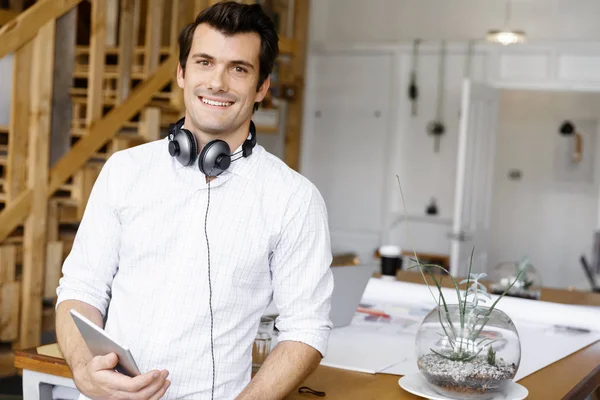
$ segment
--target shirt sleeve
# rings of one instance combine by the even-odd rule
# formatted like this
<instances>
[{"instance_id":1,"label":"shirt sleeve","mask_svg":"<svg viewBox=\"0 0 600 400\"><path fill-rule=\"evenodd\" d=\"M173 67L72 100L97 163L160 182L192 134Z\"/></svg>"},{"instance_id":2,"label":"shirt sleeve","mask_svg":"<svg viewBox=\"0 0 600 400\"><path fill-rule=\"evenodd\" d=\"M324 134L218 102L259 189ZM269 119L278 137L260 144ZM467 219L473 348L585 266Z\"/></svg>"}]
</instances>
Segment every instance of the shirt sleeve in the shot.
<instances>
[{"instance_id":1,"label":"shirt sleeve","mask_svg":"<svg viewBox=\"0 0 600 400\"><path fill-rule=\"evenodd\" d=\"M94 184L81 221L74 240L73 246L63 265L61 278L57 290L57 305L66 300L79 300L87 303L97 308L105 318L110 299L112 282L118 268L120 239L121 239L121 226L113 200L111 189L117 177L116 171L113 171L115 160L113 155L105 164Z\"/></svg>"},{"instance_id":2,"label":"shirt sleeve","mask_svg":"<svg viewBox=\"0 0 600 400\"><path fill-rule=\"evenodd\" d=\"M310 184L296 193L288 206L284 215L283 229L278 242L271 256L271 265L273 288L273 301L280 312L275 324L280 332L278 341L298 341L309 345L319 351L324 358L326 352L329 335L332 325L329 315L333 288L333 276L330 268L332 259L330 237L326 207L322 197L314 185Z\"/></svg>"}]
</instances>

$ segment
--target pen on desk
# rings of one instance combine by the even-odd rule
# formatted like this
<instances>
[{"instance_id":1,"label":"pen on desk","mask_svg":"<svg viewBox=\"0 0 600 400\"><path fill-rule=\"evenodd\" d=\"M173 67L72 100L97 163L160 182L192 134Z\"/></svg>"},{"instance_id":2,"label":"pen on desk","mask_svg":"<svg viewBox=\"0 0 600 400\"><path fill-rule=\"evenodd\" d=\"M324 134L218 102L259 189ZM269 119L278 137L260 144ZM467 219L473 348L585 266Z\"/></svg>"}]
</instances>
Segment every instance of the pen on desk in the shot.
<instances>
[{"instance_id":1,"label":"pen on desk","mask_svg":"<svg viewBox=\"0 0 600 400\"><path fill-rule=\"evenodd\" d=\"M583 333L589 333L591 332L589 329L573 327L562 325L554 325L554 328L559 330L563 330L572 332Z\"/></svg>"},{"instance_id":2,"label":"pen on desk","mask_svg":"<svg viewBox=\"0 0 600 400\"><path fill-rule=\"evenodd\" d=\"M385 318L391 318L389 314L387 314L382 311L374 310L362 307L358 307L357 310L357 312L364 313L369 315L382 317Z\"/></svg>"}]
</instances>

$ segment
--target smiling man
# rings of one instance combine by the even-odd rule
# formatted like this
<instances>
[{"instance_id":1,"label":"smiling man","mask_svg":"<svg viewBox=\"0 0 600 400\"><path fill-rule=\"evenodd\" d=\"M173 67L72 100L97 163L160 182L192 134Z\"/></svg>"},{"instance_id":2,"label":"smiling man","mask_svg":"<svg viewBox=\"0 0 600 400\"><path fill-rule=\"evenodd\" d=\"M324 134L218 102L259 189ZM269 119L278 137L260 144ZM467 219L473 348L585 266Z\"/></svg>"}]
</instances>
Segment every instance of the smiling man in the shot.
<instances>
[{"instance_id":1,"label":"smiling man","mask_svg":"<svg viewBox=\"0 0 600 400\"><path fill-rule=\"evenodd\" d=\"M330 269L331 253L326 207L316 187L257 144L251 116L269 89L269 78L278 50L278 39L273 23L258 5L249 6L227 1L205 10L181 34L177 81L184 93L185 118L170 127L169 137L114 154L105 165L94 186L58 288L57 339L84 399L281 399L297 387L319 363L326 350L331 323L329 316L333 279ZM74 308L105 329L115 340L129 347L143 375L132 378L115 372L116 355L92 357L68 313ZM280 313L275 325L279 331L278 344L251 381L251 353L261 315L273 299Z\"/></svg>"}]
</instances>

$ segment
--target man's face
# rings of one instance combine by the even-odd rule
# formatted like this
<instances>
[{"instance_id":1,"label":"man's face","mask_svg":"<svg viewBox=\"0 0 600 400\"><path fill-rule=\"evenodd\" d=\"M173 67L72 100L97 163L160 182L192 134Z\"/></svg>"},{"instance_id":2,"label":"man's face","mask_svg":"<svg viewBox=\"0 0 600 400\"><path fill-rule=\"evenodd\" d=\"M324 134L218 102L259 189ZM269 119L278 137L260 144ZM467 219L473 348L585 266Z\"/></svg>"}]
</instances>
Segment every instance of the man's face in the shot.
<instances>
[{"instance_id":1,"label":"man's face","mask_svg":"<svg viewBox=\"0 0 600 400\"><path fill-rule=\"evenodd\" d=\"M178 65L178 84L183 90L186 112L186 128L199 130L206 134L215 135L233 133L251 118L254 103L262 101L269 87L269 78L264 82L259 91L256 91L259 77L259 57L261 41L260 36L255 33L243 33L227 36L206 24L200 24L195 31L191 48L186 64L185 72Z\"/></svg>"}]
</instances>

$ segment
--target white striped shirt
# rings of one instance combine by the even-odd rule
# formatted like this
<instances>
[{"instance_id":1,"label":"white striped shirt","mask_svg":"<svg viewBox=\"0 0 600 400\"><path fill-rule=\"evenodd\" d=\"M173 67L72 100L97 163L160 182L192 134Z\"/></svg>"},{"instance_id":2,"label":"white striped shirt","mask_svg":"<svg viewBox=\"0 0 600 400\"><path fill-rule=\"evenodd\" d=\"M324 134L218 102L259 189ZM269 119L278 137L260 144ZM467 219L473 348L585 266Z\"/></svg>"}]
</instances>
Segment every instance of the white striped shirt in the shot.
<instances>
[{"instance_id":1,"label":"white striped shirt","mask_svg":"<svg viewBox=\"0 0 600 400\"><path fill-rule=\"evenodd\" d=\"M114 338L130 348L141 371L168 369L172 383L164 399L210 399L212 381L207 246L204 231L208 189L205 177L196 165L184 167L168 154L167 138L115 153L105 164L93 188L71 252L63 265L63 276L57 289L58 303L70 299L81 300L97 308L106 319L105 329ZM278 341L292 340L306 343L325 355L331 323L329 315L333 278L329 267L332 259L326 208L323 199L314 185L257 144L251 156L233 162L230 168L210 183L210 203L207 226L209 243L214 323L215 381L215 399L234 399L250 381L252 346L261 316L272 299L280 312L276 325L280 332Z\"/></svg>"}]
</instances>

